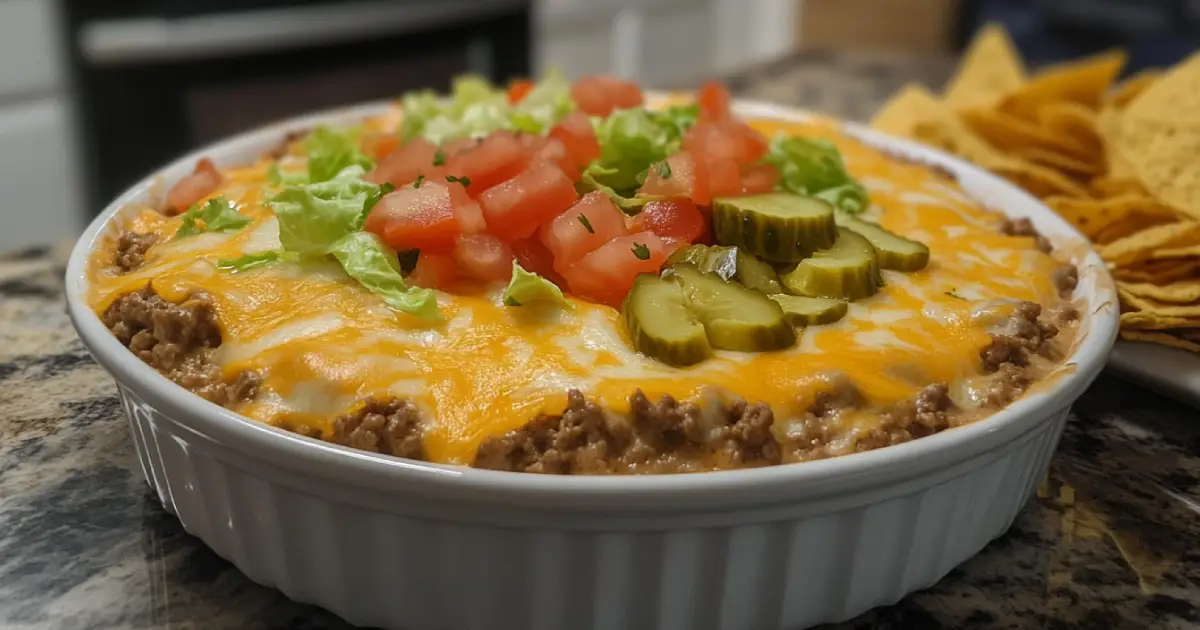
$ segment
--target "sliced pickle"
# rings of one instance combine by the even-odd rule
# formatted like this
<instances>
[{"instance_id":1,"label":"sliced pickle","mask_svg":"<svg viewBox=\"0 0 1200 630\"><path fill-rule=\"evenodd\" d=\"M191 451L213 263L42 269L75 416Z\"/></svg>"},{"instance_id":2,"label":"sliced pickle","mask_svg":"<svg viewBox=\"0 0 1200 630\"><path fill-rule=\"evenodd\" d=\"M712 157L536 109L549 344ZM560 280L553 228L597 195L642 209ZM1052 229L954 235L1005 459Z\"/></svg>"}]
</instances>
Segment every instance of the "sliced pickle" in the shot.
<instances>
[{"instance_id":1,"label":"sliced pickle","mask_svg":"<svg viewBox=\"0 0 1200 630\"><path fill-rule=\"evenodd\" d=\"M846 228L838 228L837 240L832 247L817 252L801 262L793 269L781 275L781 282L786 292L801 296L853 300L861 299L875 294L883 282L874 248L866 238Z\"/></svg>"},{"instance_id":2,"label":"sliced pickle","mask_svg":"<svg viewBox=\"0 0 1200 630\"><path fill-rule=\"evenodd\" d=\"M848 312L848 303L842 300L835 299L798 296L783 294L777 294L768 296L780 305L788 322L794 327L799 328L806 326L830 324L840 320Z\"/></svg>"},{"instance_id":3,"label":"sliced pickle","mask_svg":"<svg viewBox=\"0 0 1200 630\"><path fill-rule=\"evenodd\" d=\"M697 244L675 252L668 260L669 264L683 263L690 264L704 272L716 273L723 279L736 282L769 295L782 291L777 272L772 266L759 258L736 247L722 246L710 246Z\"/></svg>"},{"instance_id":4,"label":"sliced pickle","mask_svg":"<svg viewBox=\"0 0 1200 630\"><path fill-rule=\"evenodd\" d=\"M836 221L839 226L849 229L867 239L876 250L878 260L881 268L908 272L920 270L929 263L930 249L924 244L896 234L875 223L870 222L839 212L836 217Z\"/></svg>"},{"instance_id":5,"label":"sliced pickle","mask_svg":"<svg viewBox=\"0 0 1200 630\"><path fill-rule=\"evenodd\" d=\"M747 252L773 262L797 262L817 251L832 246L836 237L836 225L832 206L819 199L781 193L773 193L753 196L714 199L712 211L713 229L716 240L723 245L737 246Z\"/></svg>"},{"instance_id":6,"label":"sliced pickle","mask_svg":"<svg viewBox=\"0 0 1200 630\"><path fill-rule=\"evenodd\" d=\"M678 280L689 308L702 321L711 347L722 349L749 352L776 350L789 347L795 343L795 332L787 322L780 306L762 293L722 279L714 273L705 273L687 263L669 267L668 277Z\"/></svg>"},{"instance_id":7,"label":"sliced pickle","mask_svg":"<svg viewBox=\"0 0 1200 630\"><path fill-rule=\"evenodd\" d=\"M636 279L633 287L622 305L622 311L634 348L639 352L670 365L682 367L698 363L711 356L712 351L703 325L688 308L682 289L678 283L650 274L641 274Z\"/></svg>"}]
</instances>

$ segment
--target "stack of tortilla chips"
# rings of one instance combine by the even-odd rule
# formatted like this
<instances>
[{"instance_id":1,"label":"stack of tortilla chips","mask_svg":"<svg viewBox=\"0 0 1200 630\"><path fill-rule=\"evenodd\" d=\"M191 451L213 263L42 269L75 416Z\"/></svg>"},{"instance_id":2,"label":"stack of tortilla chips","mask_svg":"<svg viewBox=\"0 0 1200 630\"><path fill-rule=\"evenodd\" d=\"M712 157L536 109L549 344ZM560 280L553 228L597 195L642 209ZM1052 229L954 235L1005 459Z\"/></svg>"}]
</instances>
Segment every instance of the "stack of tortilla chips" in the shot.
<instances>
[{"instance_id":1,"label":"stack of tortilla chips","mask_svg":"<svg viewBox=\"0 0 1200 630\"><path fill-rule=\"evenodd\" d=\"M1053 66L1030 76L1003 26L988 25L979 32L940 98L918 84L904 87L872 119L873 128L942 148L1001 175L1038 197L1090 238L1113 272L1122 302L1121 335L1126 339L1153 342L1200 352L1200 52L1166 71L1146 71L1117 82L1126 60L1122 52L1109 52Z\"/></svg>"}]
</instances>

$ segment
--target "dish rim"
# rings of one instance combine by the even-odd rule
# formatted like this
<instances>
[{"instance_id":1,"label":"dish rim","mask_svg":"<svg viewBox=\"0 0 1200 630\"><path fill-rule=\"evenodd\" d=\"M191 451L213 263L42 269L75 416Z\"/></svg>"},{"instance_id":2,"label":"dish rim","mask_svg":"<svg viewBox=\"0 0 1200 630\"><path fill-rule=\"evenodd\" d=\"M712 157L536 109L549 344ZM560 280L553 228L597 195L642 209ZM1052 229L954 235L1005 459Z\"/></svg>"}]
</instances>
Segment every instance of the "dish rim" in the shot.
<instances>
[{"instance_id":1,"label":"dish rim","mask_svg":"<svg viewBox=\"0 0 1200 630\"><path fill-rule=\"evenodd\" d=\"M594 511L622 508L652 513L784 503L819 498L897 484L969 462L1022 437L1074 401L1101 370L1117 335L1118 311L1114 287L1102 260L1075 229L1027 192L963 160L922 145L876 132L856 123L839 120L847 132L879 148L994 186L1021 203L993 209L1008 216L1027 216L1040 228L1051 226L1053 237L1083 244L1073 262L1095 277L1096 292L1085 296L1090 315L1077 332L1078 343L1063 365L1075 365L1048 387L1035 387L1007 407L973 423L900 444L821 460L748 469L657 475L546 475L477 469L467 466L421 462L357 450L290 433L216 405L171 382L120 344L86 302L88 260L113 218L128 203L154 193L163 180L172 181L189 172L197 159L205 155L221 166L230 166L228 157L260 152L278 142L287 131L325 123L348 123L384 112L394 101L376 101L311 113L271 123L191 151L133 184L96 216L74 245L65 273L68 315L87 349L121 387L135 388L145 400L183 428L251 459L362 488L498 505ZM738 115L800 121L814 116L804 109L741 98L733 104ZM648 92L650 100L664 93Z\"/></svg>"}]
</instances>

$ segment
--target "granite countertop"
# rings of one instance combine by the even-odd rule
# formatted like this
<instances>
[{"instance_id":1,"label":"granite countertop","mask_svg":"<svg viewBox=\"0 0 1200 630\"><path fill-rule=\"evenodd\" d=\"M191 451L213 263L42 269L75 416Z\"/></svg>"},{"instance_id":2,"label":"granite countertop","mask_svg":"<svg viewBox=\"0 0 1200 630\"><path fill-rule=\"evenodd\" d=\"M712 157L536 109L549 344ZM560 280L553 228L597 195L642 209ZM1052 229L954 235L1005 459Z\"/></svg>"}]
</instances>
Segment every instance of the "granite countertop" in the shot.
<instances>
[{"instance_id":1,"label":"granite countertop","mask_svg":"<svg viewBox=\"0 0 1200 630\"><path fill-rule=\"evenodd\" d=\"M0 257L0 628L290 628L323 629L348 628L344 622L321 609L291 602L276 591L256 585L186 532L160 507L143 480L111 379L88 357L65 316L61 284L65 254L61 250L33 249ZM964 628L1091 628L1108 630L1200 628L1200 425L1196 412L1105 375L1078 401L1044 485L1006 534L932 588L835 628ZM729 81L738 95L794 104L864 120L892 90L911 78L937 86L951 67L947 61L805 53L745 72Z\"/></svg>"}]
</instances>

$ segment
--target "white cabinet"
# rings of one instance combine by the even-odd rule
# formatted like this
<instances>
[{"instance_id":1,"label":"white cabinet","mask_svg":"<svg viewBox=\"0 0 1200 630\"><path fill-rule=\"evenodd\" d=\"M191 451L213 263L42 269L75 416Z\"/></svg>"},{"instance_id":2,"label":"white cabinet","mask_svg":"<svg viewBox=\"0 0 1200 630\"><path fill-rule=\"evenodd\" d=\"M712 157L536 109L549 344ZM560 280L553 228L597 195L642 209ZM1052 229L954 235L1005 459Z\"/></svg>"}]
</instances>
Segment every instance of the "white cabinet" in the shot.
<instances>
[{"instance_id":1,"label":"white cabinet","mask_svg":"<svg viewBox=\"0 0 1200 630\"><path fill-rule=\"evenodd\" d=\"M0 252L36 245L53 244L82 232L81 185L77 154L68 107L58 96L0 106L0 232Z\"/></svg>"},{"instance_id":2,"label":"white cabinet","mask_svg":"<svg viewBox=\"0 0 1200 630\"><path fill-rule=\"evenodd\" d=\"M535 66L539 72L554 66L572 78L591 73L609 73L642 82L649 86L673 86L717 73L726 72L780 55L791 47L796 0L544 0L539 6L539 47Z\"/></svg>"}]
</instances>

